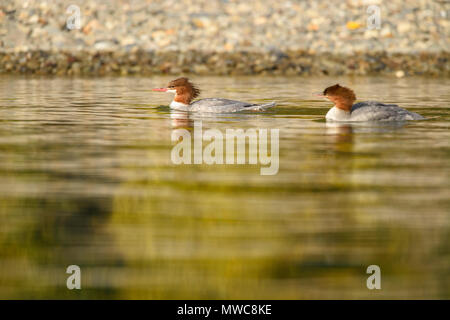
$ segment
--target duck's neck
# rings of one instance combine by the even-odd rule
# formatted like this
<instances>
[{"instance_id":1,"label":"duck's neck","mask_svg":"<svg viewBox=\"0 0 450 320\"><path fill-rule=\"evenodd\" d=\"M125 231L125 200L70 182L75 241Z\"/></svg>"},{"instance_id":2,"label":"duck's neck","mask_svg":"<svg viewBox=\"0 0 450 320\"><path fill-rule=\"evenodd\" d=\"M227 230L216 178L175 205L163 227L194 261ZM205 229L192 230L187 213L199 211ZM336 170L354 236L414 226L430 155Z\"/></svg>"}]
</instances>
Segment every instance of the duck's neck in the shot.
<instances>
[{"instance_id":1,"label":"duck's neck","mask_svg":"<svg viewBox=\"0 0 450 320\"><path fill-rule=\"evenodd\" d=\"M326 115L326 120L337 121L348 121L351 119L351 115L350 111L344 110L335 106L334 107L330 109Z\"/></svg>"},{"instance_id":2,"label":"duck's neck","mask_svg":"<svg viewBox=\"0 0 450 320\"><path fill-rule=\"evenodd\" d=\"M183 103L181 104L189 105L191 102L193 98L192 93L185 89L180 89L176 91L176 94L174 98L174 102Z\"/></svg>"},{"instance_id":3,"label":"duck's neck","mask_svg":"<svg viewBox=\"0 0 450 320\"><path fill-rule=\"evenodd\" d=\"M347 121L351 119L351 110L353 103L356 100L351 98L340 96L333 96L329 98L335 105L334 106L334 107L329 110L326 116L327 121L328 120L339 121Z\"/></svg>"},{"instance_id":4,"label":"duck's neck","mask_svg":"<svg viewBox=\"0 0 450 320\"><path fill-rule=\"evenodd\" d=\"M188 110L190 104L192 100L192 94L188 91L182 88L176 91L176 94L173 100L170 105L171 109L184 110Z\"/></svg>"},{"instance_id":5,"label":"duck's neck","mask_svg":"<svg viewBox=\"0 0 450 320\"><path fill-rule=\"evenodd\" d=\"M184 104L186 103L179 102L174 99L171 103L170 106L170 108L177 110L180 110L185 111L189 110L189 104Z\"/></svg>"},{"instance_id":6,"label":"duck's neck","mask_svg":"<svg viewBox=\"0 0 450 320\"><path fill-rule=\"evenodd\" d=\"M354 99L349 98L340 96L335 96L330 99L335 105L335 107L339 109L347 112L351 112L351 109L354 102Z\"/></svg>"}]
</instances>

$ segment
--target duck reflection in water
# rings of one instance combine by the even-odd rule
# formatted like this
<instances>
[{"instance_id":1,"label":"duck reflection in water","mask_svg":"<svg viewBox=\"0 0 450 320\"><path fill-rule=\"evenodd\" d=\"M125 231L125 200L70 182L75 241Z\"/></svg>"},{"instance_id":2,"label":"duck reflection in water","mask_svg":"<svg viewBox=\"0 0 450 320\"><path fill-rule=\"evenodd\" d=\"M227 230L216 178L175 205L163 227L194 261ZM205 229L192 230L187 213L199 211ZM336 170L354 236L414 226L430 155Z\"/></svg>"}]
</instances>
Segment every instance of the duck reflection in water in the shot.
<instances>
[{"instance_id":1,"label":"duck reflection in water","mask_svg":"<svg viewBox=\"0 0 450 320\"><path fill-rule=\"evenodd\" d=\"M354 134L365 133L384 133L397 131L402 130L406 123L405 121L401 122L386 122L382 123L378 122L353 123L325 122L326 132L327 137L330 137L330 142L339 143L348 143L353 142Z\"/></svg>"},{"instance_id":2,"label":"duck reflection in water","mask_svg":"<svg viewBox=\"0 0 450 320\"><path fill-rule=\"evenodd\" d=\"M170 114L171 122L172 127L176 129L180 128L188 129L192 129L194 125L194 121L190 117L188 112L183 111L171 110Z\"/></svg>"}]
</instances>

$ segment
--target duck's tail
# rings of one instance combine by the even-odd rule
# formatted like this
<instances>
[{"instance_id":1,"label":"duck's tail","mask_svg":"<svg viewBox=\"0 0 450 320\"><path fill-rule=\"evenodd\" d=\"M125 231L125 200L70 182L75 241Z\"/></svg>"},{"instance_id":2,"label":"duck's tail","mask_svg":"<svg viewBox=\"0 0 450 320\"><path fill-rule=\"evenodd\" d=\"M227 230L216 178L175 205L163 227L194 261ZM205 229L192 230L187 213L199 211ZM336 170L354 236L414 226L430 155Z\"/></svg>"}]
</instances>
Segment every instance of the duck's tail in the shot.
<instances>
[{"instance_id":1,"label":"duck's tail","mask_svg":"<svg viewBox=\"0 0 450 320\"><path fill-rule=\"evenodd\" d=\"M276 102L270 102L272 103L260 104L256 104L248 107L248 110L257 111L264 111L275 106L276 106Z\"/></svg>"}]
</instances>

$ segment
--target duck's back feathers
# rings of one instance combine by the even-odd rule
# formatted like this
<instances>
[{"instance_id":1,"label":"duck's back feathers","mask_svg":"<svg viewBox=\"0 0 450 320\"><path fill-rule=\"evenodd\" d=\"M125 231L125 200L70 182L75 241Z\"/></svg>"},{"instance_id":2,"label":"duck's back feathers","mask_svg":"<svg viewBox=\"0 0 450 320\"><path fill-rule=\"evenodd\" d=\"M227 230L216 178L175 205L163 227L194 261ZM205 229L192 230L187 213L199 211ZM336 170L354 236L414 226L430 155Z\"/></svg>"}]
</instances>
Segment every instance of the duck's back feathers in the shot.
<instances>
[{"instance_id":1,"label":"duck's back feathers","mask_svg":"<svg viewBox=\"0 0 450 320\"><path fill-rule=\"evenodd\" d=\"M366 101L354 104L351 109L351 121L395 121L416 120L420 120L425 118L414 112L409 111L398 106L393 104L384 104L379 102L373 101Z\"/></svg>"},{"instance_id":2,"label":"duck's back feathers","mask_svg":"<svg viewBox=\"0 0 450 320\"><path fill-rule=\"evenodd\" d=\"M226 99L216 98L206 98L193 102L190 106L190 111L205 112L223 113L243 111L262 111L276 105L274 102L265 104L257 104L246 102Z\"/></svg>"}]
</instances>

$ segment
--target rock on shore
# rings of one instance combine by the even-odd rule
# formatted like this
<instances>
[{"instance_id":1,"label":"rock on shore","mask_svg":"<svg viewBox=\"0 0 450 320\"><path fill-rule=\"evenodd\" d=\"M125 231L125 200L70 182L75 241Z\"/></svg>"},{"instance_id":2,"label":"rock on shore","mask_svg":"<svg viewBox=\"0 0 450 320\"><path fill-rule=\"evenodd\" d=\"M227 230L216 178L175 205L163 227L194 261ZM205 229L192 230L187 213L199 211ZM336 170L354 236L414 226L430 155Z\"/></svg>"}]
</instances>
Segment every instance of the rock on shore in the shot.
<instances>
[{"instance_id":1,"label":"rock on shore","mask_svg":"<svg viewBox=\"0 0 450 320\"><path fill-rule=\"evenodd\" d=\"M450 4L443 1L404 0L352 0L331 2L327 0L304 1L260 0L245 1L219 0L174 0L156 1L137 0L133 1L117 0L104 1L84 0L3 0L0 4L0 73L52 74L63 75L85 75L179 73L212 74L279 74L292 75L391 74L395 76L426 75L450 76ZM73 24L75 11L68 9L73 4L80 9L79 28L68 29L68 21ZM379 10L379 29L374 13Z\"/></svg>"}]
</instances>

